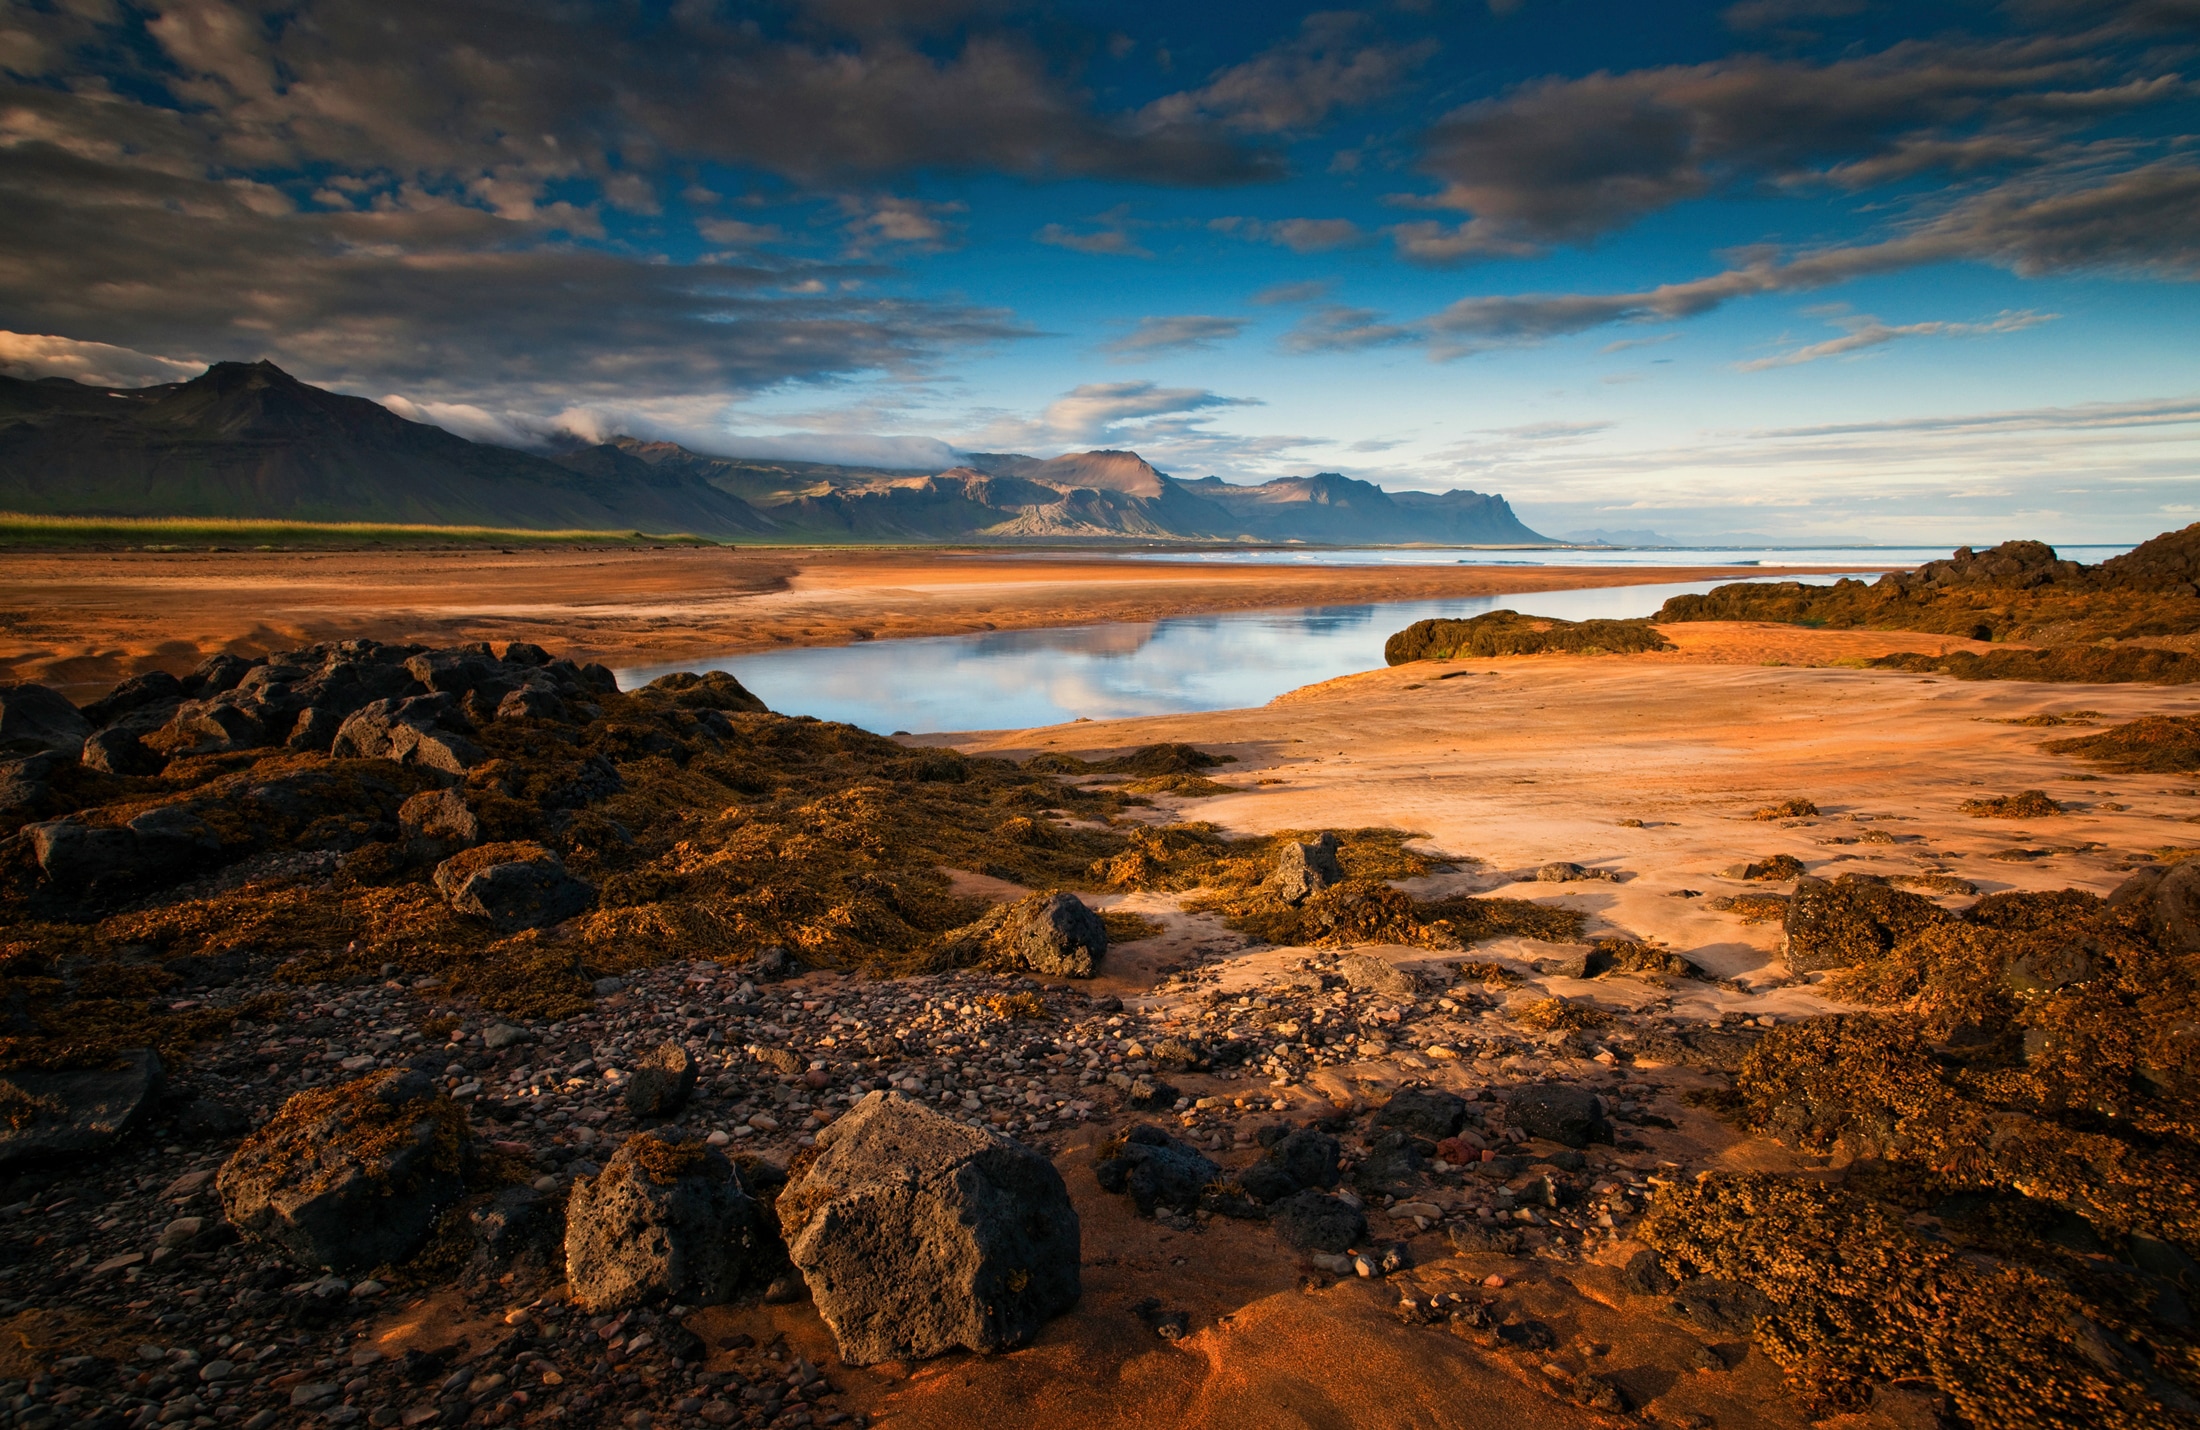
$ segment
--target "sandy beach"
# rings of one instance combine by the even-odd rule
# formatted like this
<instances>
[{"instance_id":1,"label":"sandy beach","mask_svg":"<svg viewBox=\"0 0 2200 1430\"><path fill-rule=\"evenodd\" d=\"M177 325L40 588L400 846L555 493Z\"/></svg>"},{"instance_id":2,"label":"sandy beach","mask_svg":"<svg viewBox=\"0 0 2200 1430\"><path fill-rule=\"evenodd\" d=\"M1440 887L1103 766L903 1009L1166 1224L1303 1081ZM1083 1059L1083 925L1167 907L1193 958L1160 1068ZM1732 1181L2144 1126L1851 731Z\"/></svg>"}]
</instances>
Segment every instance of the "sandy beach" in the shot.
<instances>
[{"instance_id":1,"label":"sandy beach","mask_svg":"<svg viewBox=\"0 0 2200 1430\"><path fill-rule=\"evenodd\" d=\"M618 668L789 646L1120 621L1276 607L1412 600L1732 577L1736 569L1483 566L1335 567L1216 565L993 552L662 548L631 550L136 553L74 552L0 556L0 674L87 696L146 669L184 672L217 650L248 656L354 637L435 645L522 640Z\"/></svg>"}]
</instances>

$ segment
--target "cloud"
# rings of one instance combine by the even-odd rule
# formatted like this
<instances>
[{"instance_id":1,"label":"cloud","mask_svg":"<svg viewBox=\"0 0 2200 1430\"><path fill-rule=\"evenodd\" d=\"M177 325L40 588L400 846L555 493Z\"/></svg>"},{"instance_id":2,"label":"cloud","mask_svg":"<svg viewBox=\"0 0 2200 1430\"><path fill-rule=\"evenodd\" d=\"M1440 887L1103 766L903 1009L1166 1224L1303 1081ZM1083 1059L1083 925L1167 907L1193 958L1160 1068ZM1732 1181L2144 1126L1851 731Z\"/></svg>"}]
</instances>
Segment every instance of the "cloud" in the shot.
<instances>
[{"instance_id":1,"label":"cloud","mask_svg":"<svg viewBox=\"0 0 2200 1430\"><path fill-rule=\"evenodd\" d=\"M1389 96L1437 51L1431 39L1408 44L1358 43L1366 21L1352 12L1330 11L1306 17L1297 35L1246 62L1217 71L1203 86L1163 97L1148 105L1139 118L1148 133L1169 133L1186 126L1213 124L1233 133L1266 136L1309 129L1340 110Z\"/></svg>"},{"instance_id":2,"label":"cloud","mask_svg":"<svg viewBox=\"0 0 2200 1430\"><path fill-rule=\"evenodd\" d=\"M1133 238L1132 229L1152 226L1149 222L1133 218L1127 204L1117 206L1088 220L1094 227L1076 231L1059 223L1048 223L1034 234L1036 242L1093 255L1150 258L1154 255Z\"/></svg>"},{"instance_id":3,"label":"cloud","mask_svg":"<svg viewBox=\"0 0 2200 1430\"><path fill-rule=\"evenodd\" d=\"M1874 421L1766 429L1756 435L1770 440L1869 434L1922 434L1951 435L2144 428L2200 424L2200 396L2004 410L1997 412L1882 419Z\"/></svg>"},{"instance_id":4,"label":"cloud","mask_svg":"<svg viewBox=\"0 0 2200 1430\"><path fill-rule=\"evenodd\" d=\"M1130 333L1100 345L1098 350L1126 358L1142 358L1175 351L1206 348L1239 335L1246 325L1243 319L1208 315L1178 315L1142 317Z\"/></svg>"},{"instance_id":5,"label":"cloud","mask_svg":"<svg viewBox=\"0 0 2200 1430\"><path fill-rule=\"evenodd\" d=\"M1249 299L1252 303L1265 306L1305 304L1316 301L1325 296L1334 286L1333 280L1310 280L1273 285L1257 292Z\"/></svg>"},{"instance_id":6,"label":"cloud","mask_svg":"<svg viewBox=\"0 0 2200 1430\"><path fill-rule=\"evenodd\" d=\"M711 243L732 250L749 250L784 242L787 236L777 224L757 224L723 218L704 218L696 221L695 228L700 235Z\"/></svg>"},{"instance_id":7,"label":"cloud","mask_svg":"<svg viewBox=\"0 0 2200 1430\"><path fill-rule=\"evenodd\" d=\"M946 443L932 437L821 432L787 432L761 435L729 434L710 439L708 449L714 455L803 461L902 470L942 471L962 463L962 454Z\"/></svg>"},{"instance_id":8,"label":"cloud","mask_svg":"<svg viewBox=\"0 0 2200 1430\"><path fill-rule=\"evenodd\" d=\"M494 413L472 403L416 402L398 393L381 396L380 404L409 421L436 426L470 440L503 446L524 448L540 446L557 430L572 430L569 425L510 413ZM590 430L576 433L598 441L613 433Z\"/></svg>"},{"instance_id":9,"label":"cloud","mask_svg":"<svg viewBox=\"0 0 2200 1430\"><path fill-rule=\"evenodd\" d=\"M205 370L207 363L161 357L105 343L79 341L59 336L15 333L0 330L0 374L21 379L66 377L92 386L126 388L189 380Z\"/></svg>"},{"instance_id":10,"label":"cloud","mask_svg":"<svg viewBox=\"0 0 2200 1430\"><path fill-rule=\"evenodd\" d=\"M961 444L964 450L1054 451L1105 445L1144 447L1167 443L1179 450L1216 434L1202 432L1202 426L1217 410L1260 405L1258 400L1224 396L1203 388L1166 387L1144 380L1080 385L1046 406L1035 419L1001 413L974 438Z\"/></svg>"},{"instance_id":11,"label":"cloud","mask_svg":"<svg viewBox=\"0 0 2200 1430\"><path fill-rule=\"evenodd\" d=\"M850 256L866 256L886 244L904 245L919 251L932 252L958 245L962 233L954 218L968 211L968 205L959 201L933 202L894 196L850 197L843 198L842 205L849 218L845 226Z\"/></svg>"},{"instance_id":12,"label":"cloud","mask_svg":"<svg viewBox=\"0 0 2200 1430\"><path fill-rule=\"evenodd\" d=\"M2133 74L2102 86L2100 59L2050 37L1990 45L1939 45L1916 41L1826 64L1744 55L1707 63L1535 81L1445 114L1423 135L1421 167L1443 185L1437 194L1402 201L1466 211L1473 219L1453 229L1432 223L1404 224L1393 232L1404 256L1434 263L1536 250L1554 243L1587 241L1664 207L1740 184L1822 181L1855 184L1938 170L1961 174L1998 166L2039 164L2070 127L2166 100L2186 90L2173 74Z\"/></svg>"},{"instance_id":13,"label":"cloud","mask_svg":"<svg viewBox=\"0 0 2200 1430\"><path fill-rule=\"evenodd\" d=\"M1853 354L1905 338L1931 336L1951 337L1991 335L2024 330L2056 319L2059 315L2028 311L2007 313L1984 323L1933 321L1891 326L1865 314L1832 318L1834 324L1847 330L1843 336L1798 348L1781 354L1735 364L1739 371L1757 371L1803 364L1827 358Z\"/></svg>"},{"instance_id":14,"label":"cloud","mask_svg":"<svg viewBox=\"0 0 2200 1430\"><path fill-rule=\"evenodd\" d=\"M1761 30L1785 26L1797 21L1830 18L1851 18L1868 10L1868 0L1741 0L1722 11L1722 18L1730 28L1740 31Z\"/></svg>"},{"instance_id":15,"label":"cloud","mask_svg":"<svg viewBox=\"0 0 2200 1430\"><path fill-rule=\"evenodd\" d=\"M1280 347L1287 352L1301 354L1355 351L1416 341L1420 336L1413 327L1388 323L1376 310L1330 304L1308 314L1280 340Z\"/></svg>"},{"instance_id":16,"label":"cloud","mask_svg":"<svg viewBox=\"0 0 2200 1430\"><path fill-rule=\"evenodd\" d=\"M1224 216L1208 221L1208 229L1288 248L1297 253L1325 252L1354 245L1364 240L1365 234L1352 220L1296 218L1270 221L1238 216Z\"/></svg>"}]
</instances>

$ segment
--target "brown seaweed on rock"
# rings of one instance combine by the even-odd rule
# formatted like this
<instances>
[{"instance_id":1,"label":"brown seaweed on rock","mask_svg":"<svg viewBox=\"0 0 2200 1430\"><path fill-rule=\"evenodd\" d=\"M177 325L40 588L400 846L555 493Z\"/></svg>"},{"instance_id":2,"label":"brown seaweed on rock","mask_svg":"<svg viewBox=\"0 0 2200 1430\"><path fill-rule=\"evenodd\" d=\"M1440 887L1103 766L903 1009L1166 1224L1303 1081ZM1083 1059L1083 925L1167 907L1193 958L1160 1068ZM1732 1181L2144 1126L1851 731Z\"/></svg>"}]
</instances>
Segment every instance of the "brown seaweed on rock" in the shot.
<instances>
[{"instance_id":1,"label":"brown seaweed on rock","mask_svg":"<svg viewBox=\"0 0 2200 1430\"><path fill-rule=\"evenodd\" d=\"M2048 741L2042 748L2050 754L2073 755L2118 772L2181 773L2200 770L2200 718L2174 716L2148 716L2089 735Z\"/></svg>"},{"instance_id":2,"label":"brown seaweed on rock","mask_svg":"<svg viewBox=\"0 0 2200 1430\"><path fill-rule=\"evenodd\" d=\"M1415 661L1565 653L1589 655L1626 654L1673 649L1671 642L1646 621L1595 619L1576 623L1555 618L1524 616L1507 608L1466 619L1433 619L1417 622L1387 639L1384 651L1386 665L1395 666Z\"/></svg>"}]
</instances>

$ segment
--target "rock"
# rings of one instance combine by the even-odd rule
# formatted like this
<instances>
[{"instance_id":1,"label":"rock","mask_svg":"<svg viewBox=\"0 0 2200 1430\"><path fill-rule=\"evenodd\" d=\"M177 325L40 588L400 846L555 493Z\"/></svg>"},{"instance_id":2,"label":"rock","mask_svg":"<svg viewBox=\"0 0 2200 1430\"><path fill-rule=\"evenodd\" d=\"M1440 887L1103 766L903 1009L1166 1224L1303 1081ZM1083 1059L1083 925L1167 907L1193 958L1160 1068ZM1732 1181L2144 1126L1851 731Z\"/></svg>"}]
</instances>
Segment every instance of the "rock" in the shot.
<instances>
[{"instance_id":1,"label":"rock","mask_svg":"<svg viewBox=\"0 0 2200 1430\"><path fill-rule=\"evenodd\" d=\"M1160 1208L1186 1212L1198 1206L1201 1193L1223 1174L1220 1166L1155 1126L1140 1123L1102 1144L1094 1161L1095 1178L1104 1191L1130 1196L1141 1215L1152 1216Z\"/></svg>"},{"instance_id":2,"label":"rock","mask_svg":"<svg viewBox=\"0 0 2200 1430\"><path fill-rule=\"evenodd\" d=\"M111 1147L143 1120L157 1097L162 1083L162 1064L155 1051L144 1049L123 1054L121 1067L50 1072L15 1071L0 1078L0 1169L47 1159L97 1154Z\"/></svg>"},{"instance_id":3,"label":"rock","mask_svg":"<svg viewBox=\"0 0 2200 1430\"><path fill-rule=\"evenodd\" d=\"M531 1243L549 1227L550 1219L547 1214L551 1201L548 1194L531 1186L511 1186L501 1189L488 1204L471 1212L475 1242L481 1254L489 1260L504 1260Z\"/></svg>"},{"instance_id":4,"label":"rock","mask_svg":"<svg viewBox=\"0 0 2200 1430\"><path fill-rule=\"evenodd\" d=\"M1368 1152L1352 1170L1354 1185L1368 1193L1399 1193L1407 1189L1425 1167L1427 1158L1434 1150L1433 1145L1401 1129L1387 1128L1375 1134L1370 1140Z\"/></svg>"},{"instance_id":5,"label":"rock","mask_svg":"<svg viewBox=\"0 0 2200 1430\"><path fill-rule=\"evenodd\" d=\"M1679 1284L1665 1269L1657 1253L1646 1249L1635 1253L1619 1273L1618 1280L1622 1289L1636 1295L1653 1296L1668 1296Z\"/></svg>"},{"instance_id":6,"label":"rock","mask_svg":"<svg viewBox=\"0 0 2200 1430\"><path fill-rule=\"evenodd\" d=\"M1472 1222L1459 1222L1448 1227L1447 1237L1455 1252L1462 1254L1483 1254L1516 1255L1521 1253L1526 1242L1519 1231Z\"/></svg>"},{"instance_id":7,"label":"rock","mask_svg":"<svg viewBox=\"0 0 2200 1430\"><path fill-rule=\"evenodd\" d=\"M1746 1336L1754 1330L1760 1318L1770 1314L1774 1308L1768 1298L1747 1283L1706 1277L1681 1282L1672 1305L1673 1310L1704 1331L1721 1336Z\"/></svg>"},{"instance_id":8,"label":"rock","mask_svg":"<svg viewBox=\"0 0 2200 1430\"><path fill-rule=\"evenodd\" d=\"M1269 1207L1269 1221L1285 1243L1299 1250L1336 1254L1346 1251L1366 1236L1366 1224L1363 1212L1346 1201L1311 1190L1303 1190Z\"/></svg>"},{"instance_id":9,"label":"rock","mask_svg":"<svg viewBox=\"0 0 2200 1430\"><path fill-rule=\"evenodd\" d=\"M1336 1185L1340 1177L1338 1164L1341 1148L1336 1138L1311 1127L1289 1133L1272 1144L1261 1159L1239 1172L1238 1184L1257 1200L1271 1204L1306 1188L1328 1188Z\"/></svg>"},{"instance_id":10,"label":"rock","mask_svg":"<svg viewBox=\"0 0 2200 1430\"><path fill-rule=\"evenodd\" d=\"M47 801L51 783L66 762L62 756L52 752L45 752L16 759L0 760L0 811L22 817L35 811Z\"/></svg>"},{"instance_id":11,"label":"rock","mask_svg":"<svg viewBox=\"0 0 2200 1430\"><path fill-rule=\"evenodd\" d=\"M1612 881L1617 877L1613 871L1592 867L1569 861L1555 861L1541 866L1535 872L1535 880L1543 882Z\"/></svg>"},{"instance_id":12,"label":"rock","mask_svg":"<svg viewBox=\"0 0 2200 1430\"><path fill-rule=\"evenodd\" d=\"M165 763L162 757L146 747L135 733L125 729L115 728L95 732L84 741L80 758L85 767L106 773L123 776L139 776L158 773Z\"/></svg>"},{"instance_id":13,"label":"rock","mask_svg":"<svg viewBox=\"0 0 2200 1430\"><path fill-rule=\"evenodd\" d=\"M575 1181L566 1207L566 1267L575 1300L596 1313L666 1298L690 1305L720 1304L738 1295L745 1285L776 1262L755 1201L748 1196L732 1163L705 1143L643 1133L627 1139L597 1176Z\"/></svg>"},{"instance_id":14,"label":"rock","mask_svg":"<svg viewBox=\"0 0 2200 1430\"><path fill-rule=\"evenodd\" d=\"M964 1125L896 1094L873 1092L819 1136L820 1156L792 1178L776 1203L789 1254L809 1286L818 1312L835 1334L842 1360L854 1365L930 1357L959 1347L985 1353L1025 1343L1046 1320L1069 1309L1080 1296L1080 1226L1062 1179L1047 1158L1001 1135Z\"/></svg>"},{"instance_id":15,"label":"rock","mask_svg":"<svg viewBox=\"0 0 2200 1430\"><path fill-rule=\"evenodd\" d=\"M434 882L455 910L488 920L502 934L549 926L580 914L594 904L594 887L569 875L558 856L537 843L506 843L479 846L446 860L435 869Z\"/></svg>"},{"instance_id":16,"label":"rock","mask_svg":"<svg viewBox=\"0 0 2200 1430\"><path fill-rule=\"evenodd\" d=\"M336 712L320 706L310 706L299 713L284 742L286 749L299 752L330 753L344 719Z\"/></svg>"},{"instance_id":17,"label":"rock","mask_svg":"<svg viewBox=\"0 0 2200 1430\"><path fill-rule=\"evenodd\" d=\"M1333 833L1324 832L1312 843L1287 842L1279 852L1276 869L1270 881L1274 892L1286 902L1295 905L1321 890L1343 882L1345 875L1337 856L1339 841Z\"/></svg>"},{"instance_id":18,"label":"rock","mask_svg":"<svg viewBox=\"0 0 2200 1430\"><path fill-rule=\"evenodd\" d=\"M183 806L162 806L141 814L120 827L94 827L74 817L27 826L32 852L49 883L69 892L104 892L115 887L160 884L188 874L220 858L221 846L212 829Z\"/></svg>"},{"instance_id":19,"label":"rock","mask_svg":"<svg viewBox=\"0 0 2200 1430\"><path fill-rule=\"evenodd\" d=\"M404 1261L425 1243L442 1211L463 1193L462 1171L473 1147L464 1112L437 1091L429 1075L409 1068L370 1074L358 1080L296 1094L224 1164L215 1180L229 1221L244 1235L275 1247L303 1266L345 1271Z\"/></svg>"},{"instance_id":20,"label":"rock","mask_svg":"<svg viewBox=\"0 0 2200 1430\"><path fill-rule=\"evenodd\" d=\"M592 992L597 997L608 997L624 991L626 984L625 979L615 976L603 976L592 981Z\"/></svg>"},{"instance_id":21,"label":"rock","mask_svg":"<svg viewBox=\"0 0 2200 1430\"><path fill-rule=\"evenodd\" d=\"M1508 1120L1532 1137L1557 1142L1572 1148L1586 1147L1590 1142L1610 1142L1613 1138L1612 1128L1601 1112L1596 1095L1584 1088L1566 1084L1540 1084L1519 1088L1506 1099Z\"/></svg>"},{"instance_id":22,"label":"rock","mask_svg":"<svg viewBox=\"0 0 2200 1430\"><path fill-rule=\"evenodd\" d=\"M410 837L433 841L452 850L470 847L480 842L481 823L456 789L421 791L407 799L399 810L399 825Z\"/></svg>"},{"instance_id":23,"label":"rock","mask_svg":"<svg viewBox=\"0 0 2200 1430\"><path fill-rule=\"evenodd\" d=\"M1892 888L1872 875L1845 874L1832 881L1807 875L1799 879L1784 921L1784 952L1790 971L1798 974L1846 966L1879 956L1899 942L1929 926L1955 917L1922 896Z\"/></svg>"},{"instance_id":24,"label":"rock","mask_svg":"<svg viewBox=\"0 0 2200 1430\"><path fill-rule=\"evenodd\" d=\"M190 1102L177 1117L176 1131L179 1136L192 1140L241 1136L250 1129L251 1121L245 1113L235 1108L202 1096Z\"/></svg>"},{"instance_id":25,"label":"rock","mask_svg":"<svg viewBox=\"0 0 2200 1430\"><path fill-rule=\"evenodd\" d=\"M523 1043L535 1041L535 1034L522 1027L502 1022L489 1025L483 1032L484 1046L491 1051L499 1051Z\"/></svg>"},{"instance_id":26,"label":"rock","mask_svg":"<svg viewBox=\"0 0 2200 1430\"><path fill-rule=\"evenodd\" d=\"M632 1074L623 1091L623 1099L629 1112L638 1117L669 1117L685 1104L695 1085L697 1073L696 1062L679 1043L666 1042L637 1056L633 1061Z\"/></svg>"},{"instance_id":27,"label":"rock","mask_svg":"<svg viewBox=\"0 0 2200 1430\"><path fill-rule=\"evenodd\" d=\"M49 751L74 759L80 754L84 741L92 732L92 725L73 703L48 687L30 683L0 685L0 750L18 754L30 754Z\"/></svg>"},{"instance_id":28,"label":"rock","mask_svg":"<svg viewBox=\"0 0 2200 1430\"><path fill-rule=\"evenodd\" d=\"M107 695L82 708L81 714L93 727L105 728L123 716L147 706L180 701L186 693L181 682L174 676L164 671L155 670L126 679L109 691Z\"/></svg>"},{"instance_id":29,"label":"rock","mask_svg":"<svg viewBox=\"0 0 2200 1430\"><path fill-rule=\"evenodd\" d=\"M505 695L496 707L495 716L496 720L538 719L562 721L569 715L565 703L553 690L529 686Z\"/></svg>"},{"instance_id":30,"label":"rock","mask_svg":"<svg viewBox=\"0 0 2200 1430\"><path fill-rule=\"evenodd\" d=\"M254 667L254 662L228 653L218 653L203 660L181 683L185 694L203 698L234 689Z\"/></svg>"},{"instance_id":31,"label":"rock","mask_svg":"<svg viewBox=\"0 0 2200 1430\"><path fill-rule=\"evenodd\" d=\"M1419 1088L1407 1088L1394 1095L1377 1116L1376 1125L1399 1128L1419 1136L1439 1141L1457 1133L1466 1121L1466 1103L1460 1097L1439 1091Z\"/></svg>"},{"instance_id":32,"label":"rock","mask_svg":"<svg viewBox=\"0 0 2200 1430\"><path fill-rule=\"evenodd\" d=\"M532 643L515 641L508 644L501 659L507 664L529 667L541 667L551 663L551 657L545 649Z\"/></svg>"},{"instance_id":33,"label":"rock","mask_svg":"<svg viewBox=\"0 0 2200 1430\"><path fill-rule=\"evenodd\" d=\"M172 756L221 753L254 748L267 742L267 734L262 722L246 710L225 701L191 701L179 706L169 722L151 738L154 746Z\"/></svg>"},{"instance_id":34,"label":"rock","mask_svg":"<svg viewBox=\"0 0 2200 1430\"><path fill-rule=\"evenodd\" d=\"M1101 916L1073 894L1059 891L1027 898L1016 905L1003 936L1021 963L1035 972L1050 977L1092 978L1107 951L1107 935Z\"/></svg>"},{"instance_id":35,"label":"rock","mask_svg":"<svg viewBox=\"0 0 2200 1430\"><path fill-rule=\"evenodd\" d=\"M2175 865L2163 875L2153 891L2149 924L2157 942L2166 953L2181 954L2200 951L2200 865L2187 862Z\"/></svg>"},{"instance_id":36,"label":"rock","mask_svg":"<svg viewBox=\"0 0 2200 1430\"><path fill-rule=\"evenodd\" d=\"M1412 1001L1419 993L1418 979L1380 956L1364 953L1349 953L1338 958L1336 970L1353 989L1401 1001Z\"/></svg>"},{"instance_id":37,"label":"rock","mask_svg":"<svg viewBox=\"0 0 2200 1430\"><path fill-rule=\"evenodd\" d=\"M645 697L656 695L669 696L674 703L686 709L705 709L728 713L766 713L768 707L729 674L721 670L698 673L681 672L659 678L636 693Z\"/></svg>"}]
</instances>

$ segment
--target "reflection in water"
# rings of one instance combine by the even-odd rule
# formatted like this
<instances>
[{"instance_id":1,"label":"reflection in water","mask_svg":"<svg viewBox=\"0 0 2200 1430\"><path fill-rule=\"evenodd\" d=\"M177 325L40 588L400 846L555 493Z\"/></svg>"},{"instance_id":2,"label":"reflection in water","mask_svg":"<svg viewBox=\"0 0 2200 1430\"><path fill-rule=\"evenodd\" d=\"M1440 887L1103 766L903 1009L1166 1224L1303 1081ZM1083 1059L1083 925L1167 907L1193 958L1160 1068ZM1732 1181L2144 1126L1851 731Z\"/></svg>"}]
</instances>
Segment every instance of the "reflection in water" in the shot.
<instances>
[{"instance_id":1,"label":"reflection in water","mask_svg":"<svg viewBox=\"0 0 2200 1430\"><path fill-rule=\"evenodd\" d=\"M727 669L777 712L852 723L880 732L1024 728L1084 717L1100 719L1254 706L1296 687L1381 666L1383 641L1415 620L1468 617L1501 608L1571 620L1647 616L1676 593L1707 591L1718 582L1708 581L1174 618L1152 623L1125 623L874 642L841 647L783 650L620 672L627 689L677 670Z\"/></svg>"}]
</instances>

